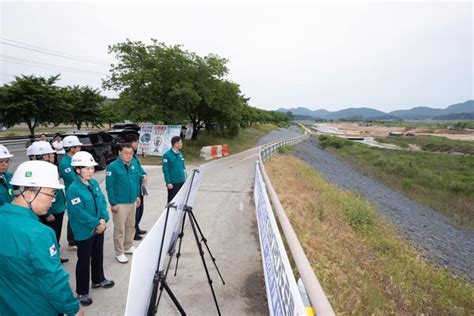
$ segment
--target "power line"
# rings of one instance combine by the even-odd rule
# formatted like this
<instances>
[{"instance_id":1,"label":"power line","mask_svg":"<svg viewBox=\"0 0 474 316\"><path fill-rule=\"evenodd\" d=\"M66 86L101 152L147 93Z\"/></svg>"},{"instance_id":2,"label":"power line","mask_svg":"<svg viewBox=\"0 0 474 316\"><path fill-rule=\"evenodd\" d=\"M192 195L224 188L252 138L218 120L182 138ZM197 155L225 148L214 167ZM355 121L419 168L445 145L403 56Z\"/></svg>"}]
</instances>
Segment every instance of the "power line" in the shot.
<instances>
[{"instance_id":1,"label":"power line","mask_svg":"<svg viewBox=\"0 0 474 316\"><path fill-rule=\"evenodd\" d=\"M63 66L52 64L40 62L28 59L11 56L3 54L0 54L0 57L5 59L12 60L20 62L31 63L37 65L56 68L60 68L68 70L84 72L91 73L106 75L106 73L102 72L76 68L65 66Z\"/></svg>"},{"instance_id":2,"label":"power line","mask_svg":"<svg viewBox=\"0 0 474 316\"><path fill-rule=\"evenodd\" d=\"M78 56L54 50L43 48L25 43L15 41L0 37L0 42L1 44L23 49L33 51L44 54L49 55L70 59L83 62L95 64L100 65L110 66L110 63L101 60L84 57Z\"/></svg>"},{"instance_id":3,"label":"power line","mask_svg":"<svg viewBox=\"0 0 474 316\"><path fill-rule=\"evenodd\" d=\"M101 75L107 75L104 73L95 72L78 70L68 69L62 69L64 70L58 69L62 67L52 67L35 64L31 63L27 63L19 61L5 59L4 57L0 57L0 60L11 63L22 65L31 66L45 69L57 71L61 71L75 73L79 74L96 75L100 74Z\"/></svg>"}]
</instances>

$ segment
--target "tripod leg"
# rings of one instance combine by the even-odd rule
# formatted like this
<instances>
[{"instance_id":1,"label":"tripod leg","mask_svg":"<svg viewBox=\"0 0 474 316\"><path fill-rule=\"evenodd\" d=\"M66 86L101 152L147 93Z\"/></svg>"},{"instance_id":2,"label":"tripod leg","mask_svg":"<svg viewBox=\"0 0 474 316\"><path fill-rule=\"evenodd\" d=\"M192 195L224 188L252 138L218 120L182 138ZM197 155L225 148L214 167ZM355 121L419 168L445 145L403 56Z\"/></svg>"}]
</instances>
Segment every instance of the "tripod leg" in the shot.
<instances>
[{"instance_id":1,"label":"tripod leg","mask_svg":"<svg viewBox=\"0 0 474 316\"><path fill-rule=\"evenodd\" d=\"M182 223L181 228L180 234L178 236L179 240L179 244L177 253L176 254L176 263L174 276L176 276L179 262L179 259L181 255L181 251L182 239L184 235L184 233L185 221L187 212L184 212L183 219Z\"/></svg>"},{"instance_id":2,"label":"tripod leg","mask_svg":"<svg viewBox=\"0 0 474 316\"><path fill-rule=\"evenodd\" d=\"M211 280L210 276L204 256L204 253L200 242L198 236L196 229L194 217L190 214L189 219L195 239L202 261L204 268L211 290L213 297L218 313L218 315L222 315L221 314L217 300L212 283L213 283L212 278Z\"/></svg>"},{"instance_id":3,"label":"tripod leg","mask_svg":"<svg viewBox=\"0 0 474 316\"><path fill-rule=\"evenodd\" d=\"M181 315L185 316L186 314L184 310L180 304L176 297L166 282L167 281L162 281L161 284L162 284L162 288L164 288L177 308L179 311Z\"/></svg>"},{"instance_id":4,"label":"tripod leg","mask_svg":"<svg viewBox=\"0 0 474 316\"><path fill-rule=\"evenodd\" d=\"M213 256L207 243L207 239L205 238L195 217L193 212L191 210L189 218L190 217L191 218L192 217L195 224L201 236L201 241L203 241L211 258L221 280L223 284L224 286L225 284L225 282L216 263L216 260L214 256Z\"/></svg>"}]
</instances>

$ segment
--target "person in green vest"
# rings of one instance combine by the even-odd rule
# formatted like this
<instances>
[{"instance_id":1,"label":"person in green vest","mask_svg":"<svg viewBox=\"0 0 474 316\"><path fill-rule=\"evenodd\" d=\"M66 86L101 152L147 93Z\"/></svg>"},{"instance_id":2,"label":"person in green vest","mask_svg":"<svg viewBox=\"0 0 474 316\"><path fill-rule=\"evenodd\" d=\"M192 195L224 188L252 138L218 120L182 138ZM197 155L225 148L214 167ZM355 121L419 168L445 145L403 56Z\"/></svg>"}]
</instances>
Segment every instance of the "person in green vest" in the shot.
<instances>
[{"instance_id":1,"label":"person in green vest","mask_svg":"<svg viewBox=\"0 0 474 316\"><path fill-rule=\"evenodd\" d=\"M179 191L183 185L186 179L186 172L183 153L180 150L182 149L183 143L179 136L174 136L171 140L172 148L165 152L162 158L162 169L164 176L165 181L168 192L168 204Z\"/></svg>"},{"instance_id":2,"label":"person in green vest","mask_svg":"<svg viewBox=\"0 0 474 316\"><path fill-rule=\"evenodd\" d=\"M130 143L134 151L132 161L136 166L140 172L140 178L141 180L140 187L147 184L148 177L147 174L143 168L137 153L139 143L139 139L137 135L131 134L126 138L127 143ZM141 205L137 206L135 217L135 235L134 240L141 240L144 238L140 235L146 234L148 232L146 230L142 230L139 225L143 215L144 207L144 199L143 190L140 190L140 204Z\"/></svg>"},{"instance_id":3,"label":"person in green vest","mask_svg":"<svg viewBox=\"0 0 474 316\"><path fill-rule=\"evenodd\" d=\"M0 206L10 202L13 200L13 186L9 183L12 177L12 174L8 172L9 167L11 160L13 156L9 151L4 145L0 145L0 202Z\"/></svg>"},{"instance_id":4,"label":"person in green vest","mask_svg":"<svg viewBox=\"0 0 474 316\"><path fill-rule=\"evenodd\" d=\"M79 140L77 136L72 135L70 136L66 136L63 140L63 147L66 153L63 157L59 165L59 172L62 179L63 179L66 190L67 191L68 187L78 178L77 174L73 170L71 164L71 160L73 155L81 150L81 146L83 145ZM72 250L76 249L76 245L73 233L70 226L68 221L67 230L67 237L69 248L67 249Z\"/></svg>"},{"instance_id":5,"label":"person in green vest","mask_svg":"<svg viewBox=\"0 0 474 316\"><path fill-rule=\"evenodd\" d=\"M135 233L135 215L136 209L140 204L141 174L136 165L132 162L134 150L130 144L123 144L119 150L119 157L110 164L106 170L106 187L108 198L111 208L114 225L114 231L113 235L116 260L120 263L124 264L128 262L128 258L124 254L133 254L135 248L133 244Z\"/></svg>"},{"instance_id":6,"label":"person in green vest","mask_svg":"<svg viewBox=\"0 0 474 316\"><path fill-rule=\"evenodd\" d=\"M52 228L56 235L58 246L59 249L60 245L60 240L62 229L63 219L66 208L66 203L65 194L62 189L57 189L55 195L55 200L51 207L45 215L40 216L40 221L44 224ZM55 156L54 158L55 151L50 144L46 141L36 141L28 148L28 152L30 160L40 160L52 163L54 164ZM61 258L61 263L65 263L70 260L66 258Z\"/></svg>"},{"instance_id":7,"label":"person in green vest","mask_svg":"<svg viewBox=\"0 0 474 316\"><path fill-rule=\"evenodd\" d=\"M79 310L79 303L73 293L69 284L69 274L63 270L60 260L56 238L52 229L44 225L39 221L38 216L45 215L55 198L55 190L62 189L63 185L58 181L59 177L57 169L53 164L43 161L26 161L18 166L10 182L15 188L13 201L0 207L0 239L2 243L0 250L0 315L56 315L60 314L75 315Z\"/></svg>"},{"instance_id":8,"label":"person in green vest","mask_svg":"<svg viewBox=\"0 0 474 316\"><path fill-rule=\"evenodd\" d=\"M66 193L68 214L70 218L70 223L76 242L78 249L77 251L78 259L75 272L76 276L76 293L81 304L86 306L92 304L92 299L89 295L89 291L90 279L92 279L92 288L110 288L114 286L114 281L106 279L104 274L103 261L104 233L109 217L106 200L100 188L98 181L92 178L97 164L91 154L84 151L75 153L70 163L78 177L68 188Z\"/></svg>"}]
</instances>

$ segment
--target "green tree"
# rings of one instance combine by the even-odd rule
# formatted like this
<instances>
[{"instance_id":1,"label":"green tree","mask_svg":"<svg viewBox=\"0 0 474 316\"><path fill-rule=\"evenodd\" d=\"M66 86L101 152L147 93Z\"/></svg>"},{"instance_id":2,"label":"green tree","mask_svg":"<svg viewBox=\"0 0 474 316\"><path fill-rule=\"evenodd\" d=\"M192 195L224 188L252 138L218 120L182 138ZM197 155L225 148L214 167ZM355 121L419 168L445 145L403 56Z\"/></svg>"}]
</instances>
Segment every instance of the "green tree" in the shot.
<instances>
[{"instance_id":1,"label":"green tree","mask_svg":"<svg viewBox=\"0 0 474 316\"><path fill-rule=\"evenodd\" d=\"M79 131L85 123L94 126L98 126L101 122L101 106L105 99L105 97L101 96L99 90L86 86L76 86L64 88L65 99L67 106L67 114L66 122L75 124Z\"/></svg>"},{"instance_id":2,"label":"green tree","mask_svg":"<svg viewBox=\"0 0 474 316\"><path fill-rule=\"evenodd\" d=\"M35 128L41 124L46 124L55 121L61 111L64 99L62 90L56 84L59 78L59 75L48 77L50 78L22 75L15 78L13 82L6 84L0 88L0 115L2 119L2 123L8 128L20 123L26 123L29 129L30 135L35 136Z\"/></svg>"},{"instance_id":3,"label":"green tree","mask_svg":"<svg viewBox=\"0 0 474 316\"><path fill-rule=\"evenodd\" d=\"M239 109L242 105L242 98L237 84L224 80L224 76L228 74L227 60L211 53L204 58L184 49L180 46L168 46L153 39L151 45L146 45L141 42L133 42L128 40L109 47L110 53L115 53L118 63L112 67L110 78L104 81L104 88L120 91L120 99L127 108L132 120L169 123L178 123L189 121L193 124L193 132L192 139L197 139L199 132L205 127L209 129L216 125L223 127L227 126L235 119L240 120ZM238 130L240 121L236 125Z\"/></svg>"},{"instance_id":4,"label":"green tree","mask_svg":"<svg viewBox=\"0 0 474 316\"><path fill-rule=\"evenodd\" d=\"M122 106L118 101L117 99L106 99L102 104L100 107L100 112L101 122L109 125L109 129L111 129L113 124L119 122L123 121L125 117L124 112Z\"/></svg>"}]
</instances>

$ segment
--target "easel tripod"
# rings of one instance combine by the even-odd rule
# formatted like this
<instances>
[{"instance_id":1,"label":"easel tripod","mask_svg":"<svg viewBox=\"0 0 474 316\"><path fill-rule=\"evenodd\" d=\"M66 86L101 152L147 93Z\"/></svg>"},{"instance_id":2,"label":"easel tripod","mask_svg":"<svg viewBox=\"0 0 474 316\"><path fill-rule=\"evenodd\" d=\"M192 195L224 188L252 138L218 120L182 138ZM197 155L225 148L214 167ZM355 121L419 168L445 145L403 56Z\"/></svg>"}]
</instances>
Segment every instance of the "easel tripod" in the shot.
<instances>
[{"instance_id":1,"label":"easel tripod","mask_svg":"<svg viewBox=\"0 0 474 316\"><path fill-rule=\"evenodd\" d=\"M201 244L203 241L223 284L225 283L217 266L215 257L212 254L205 238L194 214L191 206L188 206L188 203L195 175L199 170L194 168L190 184L186 193L186 201L183 207L183 219L181 223L181 228L178 236L179 240L179 244L178 251L176 255L176 260L175 275L176 277L180 255L181 257L181 247L184 234L184 229L186 221L186 215L189 219L194 237L203 265L217 310L219 316L221 314L213 286L213 282L210 276L206 261L205 261L203 248ZM163 253L164 241L166 234L167 227L170 209L178 210L173 202L166 205L166 212L164 229L159 253L157 269L156 270L153 281L153 289L149 304L147 315L150 316L156 314L163 290L169 295L172 301L181 314L182 315L187 315L166 281L171 262L170 259L165 270L160 270L161 257ZM174 240L168 252L169 257L173 257L177 240ZM158 296L158 287L160 291ZM199 240L198 232L200 236Z\"/></svg>"}]
</instances>

